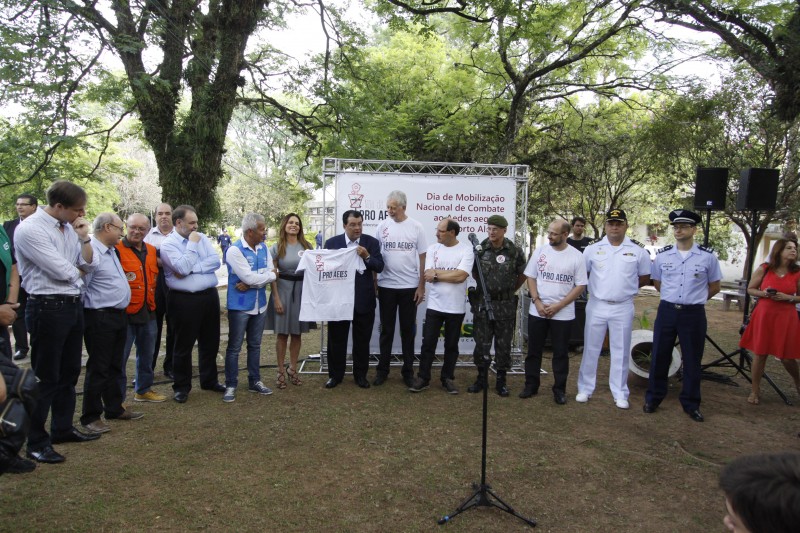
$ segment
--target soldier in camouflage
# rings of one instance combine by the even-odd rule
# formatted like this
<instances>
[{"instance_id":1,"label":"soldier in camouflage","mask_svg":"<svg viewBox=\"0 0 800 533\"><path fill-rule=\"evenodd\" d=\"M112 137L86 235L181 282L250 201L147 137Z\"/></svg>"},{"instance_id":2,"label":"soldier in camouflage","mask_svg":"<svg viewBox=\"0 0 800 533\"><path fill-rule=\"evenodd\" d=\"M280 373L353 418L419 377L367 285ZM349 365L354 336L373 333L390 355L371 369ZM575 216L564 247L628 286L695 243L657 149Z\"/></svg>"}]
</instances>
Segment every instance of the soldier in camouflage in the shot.
<instances>
[{"instance_id":1,"label":"soldier in camouflage","mask_svg":"<svg viewBox=\"0 0 800 533\"><path fill-rule=\"evenodd\" d=\"M511 365L511 344L514 333L518 303L517 291L525 281L524 271L526 263L524 252L505 236L508 223L504 216L494 215L487 220L489 237L481 243L480 262L488 292L492 302L495 319L493 324L489 321L476 264L473 268L473 277L478 283L477 290L471 292L470 300L473 317L474 361L478 369L478 377L475 383L466 390L471 393L477 393L488 385L488 368L483 365L483 355L489 357L493 339L495 348L495 363L497 372L496 391L502 397L506 397L510 394L506 384L506 374Z\"/></svg>"}]
</instances>

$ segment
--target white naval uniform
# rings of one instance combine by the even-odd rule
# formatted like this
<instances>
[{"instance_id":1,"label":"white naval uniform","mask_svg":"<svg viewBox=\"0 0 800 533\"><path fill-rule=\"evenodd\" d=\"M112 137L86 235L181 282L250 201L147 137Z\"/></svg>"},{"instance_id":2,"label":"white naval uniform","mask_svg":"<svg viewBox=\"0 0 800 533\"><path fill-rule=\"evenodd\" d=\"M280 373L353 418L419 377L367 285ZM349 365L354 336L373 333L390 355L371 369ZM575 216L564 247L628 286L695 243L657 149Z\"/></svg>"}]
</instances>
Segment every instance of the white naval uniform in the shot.
<instances>
[{"instance_id":1,"label":"white naval uniform","mask_svg":"<svg viewBox=\"0 0 800 533\"><path fill-rule=\"evenodd\" d=\"M606 237L586 248L584 257L589 278L588 283L589 299L587 304L584 337L584 349L578 377L578 392L591 396L595 389L598 360L607 329L609 333L610 355L609 387L615 400L627 400L629 395L627 383L634 304L633 300L639 290L639 276L650 274L651 262L648 252L626 236L620 246L612 246Z\"/></svg>"}]
</instances>

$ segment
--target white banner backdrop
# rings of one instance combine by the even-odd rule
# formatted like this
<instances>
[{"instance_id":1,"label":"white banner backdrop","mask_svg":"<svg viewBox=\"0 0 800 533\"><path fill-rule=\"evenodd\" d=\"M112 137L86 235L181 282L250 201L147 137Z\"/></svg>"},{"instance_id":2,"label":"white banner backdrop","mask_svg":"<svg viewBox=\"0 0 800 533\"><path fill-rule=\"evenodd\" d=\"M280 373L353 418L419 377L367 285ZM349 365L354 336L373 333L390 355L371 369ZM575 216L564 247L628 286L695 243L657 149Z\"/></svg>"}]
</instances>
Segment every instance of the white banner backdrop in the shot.
<instances>
[{"instance_id":1,"label":"white banner backdrop","mask_svg":"<svg viewBox=\"0 0 800 533\"><path fill-rule=\"evenodd\" d=\"M459 222L461 229L457 240L468 243L468 234L475 233L480 241L487 237L486 222L489 217L496 214L504 216L508 222L507 237L513 240L516 218L516 178L480 176L434 176L411 174L348 172L336 173L335 193L336 197L336 229L327 233L331 235L343 233L341 218L344 212L350 209L360 210L364 215L363 232L375 236L378 224L388 216L386 209L386 198L391 191L402 190L407 196L407 216L419 221L426 230L426 237L429 245L437 242L435 231L438 222L444 218L450 217ZM467 311L462 328L459 350L461 354L472 354L474 349L472 334L472 316L466 304ZM415 352L419 354L422 337L422 328L426 305L418 305L415 335ZM370 347L371 353L380 354L379 346L380 316L376 307L376 319ZM400 354L399 323L395 329L393 353ZM443 342L437 344L437 353L443 353ZM469 284L474 285L475 281L469 278Z\"/></svg>"}]
</instances>

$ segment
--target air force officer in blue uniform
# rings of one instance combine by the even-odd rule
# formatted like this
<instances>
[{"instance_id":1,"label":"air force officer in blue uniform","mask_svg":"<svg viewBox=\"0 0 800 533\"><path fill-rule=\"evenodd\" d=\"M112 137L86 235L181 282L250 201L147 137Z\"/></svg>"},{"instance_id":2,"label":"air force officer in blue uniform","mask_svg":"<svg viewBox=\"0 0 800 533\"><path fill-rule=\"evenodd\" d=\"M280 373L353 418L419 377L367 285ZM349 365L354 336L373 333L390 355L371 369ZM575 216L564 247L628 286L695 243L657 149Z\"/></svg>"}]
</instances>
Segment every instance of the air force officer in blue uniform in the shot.
<instances>
[{"instance_id":1,"label":"air force officer in blue uniform","mask_svg":"<svg viewBox=\"0 0 800 533\"><path fill-rule=\"evenodd\" d=\"M378 240L370 235L362 234L363 215L359 211L349 210L343 214L344 233L334 236L325 242L324 249L338 249L356 247L357 253L364 261L366 268L364 272L356 274L354 308L352 324L353 328L353 346L352 350L353 374L356 384L362 388L370 388L366 377L369 365L370 343L375 316L376 292L373 274L381 272L384 267ZM329 378L325 385L326 389L335 387L343 380L346 366L347 343L350 327L350 321L330 321L328 325L328 358Z\"/></svg>"},{"instance_id":2,"label":"air force officer in blue uniform","mask_svg":"<svg viewBox=\"0 0 800 533\"><path fill-rule=\"evenodd\" d=\"M676 338L679 339L683 362L682 387L679 399L684 410L694 421L701 422L705 419L699 410L701 369L707 325L704 303L720 290L721 272L718 260L709 250L694 243L694 236L701 217L694 212L679 209L671 212L668 217L673 227L676 243L659 250L652 267L652 278L661 298L654 326L653 348L647 393L643 409L645 413L653 413L666 396L668 387L668 371Z\"/></svg>"}]
</instances>

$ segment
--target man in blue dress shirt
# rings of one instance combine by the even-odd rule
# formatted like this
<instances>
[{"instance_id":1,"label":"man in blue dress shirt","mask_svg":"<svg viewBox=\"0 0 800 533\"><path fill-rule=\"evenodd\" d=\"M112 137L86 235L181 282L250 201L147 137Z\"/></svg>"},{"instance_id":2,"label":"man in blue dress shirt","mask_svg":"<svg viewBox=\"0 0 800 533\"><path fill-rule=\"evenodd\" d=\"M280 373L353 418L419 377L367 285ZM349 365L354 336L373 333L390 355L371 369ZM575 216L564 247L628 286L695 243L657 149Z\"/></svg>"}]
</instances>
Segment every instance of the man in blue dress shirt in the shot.
<instances>
[{"instance_id":1,"label":"man in blue dress shirt","mask_svg":"<svg viewBox=\"0 0 800 533\"><path fill-rule=\"evenodd\" d=\"M105 412L106 419L133 420L143 417L143 413L128 411L123 405L124 396L118 382L122 374L123 353L127 337L127 318L126 309L131 299L131 290L117 253L116 246L123 234L123 222L115 213L101 213L94 219L91 243L94 255L98 257L99 264L96 270L85 277L86 290L83 296L84 306L84 340L88 356L86 367L81 423L85 431L92 433L104 433L111 430L110 426L102 420L101 415Z\"/></svg>"},{"instance_id":2,"label":"man in blue dress shirt","mask_svg":"<svg viewBox=\"0 0 800 533\"><path fill-rule=\"evenodd\" d=\"M699 410L700 400L701 363L703 355L707 325L704 303L720 290L721 272L718 260L709 249L694 244L694 236L701 218L698 214L687 210L677 209L668 214L674 231L676 244L659 249L652 267L652 277L655 286L662 294L654 326L654 336L648 388L643 409L645 413L653 413L666 396L668 388L668 371L676 338L679 339L683 362L682 387L679 399L684 410L694 421L701 422L705 419Z\"/></svg>"},{"instance_id":3,"label":"man in blue dress shirt","mask_svg":"<svg viewBox=\"0 0 800 533\"><path fill-rule=\"evenodd\" d=\"M198 359L201 389L224 393L226 388L219 383L216 361L220 339L220 311L216 272L221 266L220 258L206 235L198 232L198 217L193 206L182 205L175 208L172 215L174 230L164 241L160 251L167 285L169 289L167 313L173 320L175 341L173 349L174 401L185 404L192 386L192 351L194 344L198 342Z\"/></svg>"}]
</instances>

